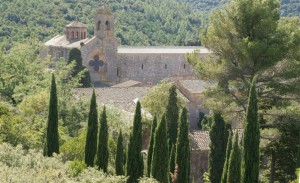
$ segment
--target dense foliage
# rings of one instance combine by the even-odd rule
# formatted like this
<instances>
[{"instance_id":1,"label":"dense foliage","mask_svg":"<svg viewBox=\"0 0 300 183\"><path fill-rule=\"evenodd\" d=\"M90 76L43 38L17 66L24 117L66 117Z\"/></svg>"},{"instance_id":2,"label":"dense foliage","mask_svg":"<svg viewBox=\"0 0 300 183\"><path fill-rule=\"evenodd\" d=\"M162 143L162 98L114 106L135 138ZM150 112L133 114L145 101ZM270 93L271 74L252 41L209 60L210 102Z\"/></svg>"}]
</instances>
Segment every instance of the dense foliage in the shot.
<instances>
[{"instance_id":1,"label":"dense foliage","mask_svg":"<svg viewBox=\"0 0 300 183\"><path fill-rule=\"evenodd\" d=\"M225 182L229 183L234 182L240 182L241 178L241 150L239 146L239 143L238 130L235 134L233 143L232 148L229 159L228 160L228 165L227 178Z\"/></svg>"},{"instance_id":2,"label":"dense foliage","mask_svg":"<svg viewBox=\"0 0 300 183\"><path fill-rule=\"evenodd\" d=\"M177 141L177 137L179 114L179 107L177 104L177 100L178 100L177 96L176 87L174 84L170 87L169 91L168 102L166 108L166 119L169 144L170 149L174 143L175 145Z\"/></svg>"},{"instance_id":3,"label":"dense foliage","mask_svg":"<svg viewBox=\"0 0 300 183\"><path fill-rule=\"evenodd\" d=\"M225 162L223 168L221 180L221 183L226 183L227 179L228 170L229 160L231 152L232 146L232 132L233 131L229 130L229 134L226 150L226 157Z\"/></svg>"},{"instance_id":4,"label":"dense foliage","mask_svg":"<svg viewBox=\"0 0 300 183\"><path fill-rule=\"evenodd\" d=\"M95 13L100 6L105 4L108 5L115 15L115 30L120 44L125 45L192 45L199 44L198 34L201 21L201 15L200 11L190 11L191 5L179 3L175 0L166 0L162 1L156 0L137 0L120 1L114 0L107 0L103 1L91 0L76 1L68 0L45 0L36 0L24 1L20 0L12 1L7 1L1 0L1 5L0 10L1 14L0 21L0 42L6 42L6 47L9 48L11 43L18 41L22 41L30 37L36 37L41 41L45 41L59 34L64 34L66 25L71 21L77 19L84 23L88 24L88 35L93 36L93 23Z\"/></svg>"},{"instance_id":5,"label":"dense foliage","mask_svg":"<svg viewBox=\"0 0 300 183\"><path fill-rule=\"evenodd\" d=\"M186 2L192 5L192 7L193 7L201 11L208 12L216 8L218 8L226 3L230 1L231 0L177 0L180 2ZM282 16L299 16L300 14L300 2L297 0L280 0L281 4L281 8L280 11Z\"/></svg>"}]
</instances>

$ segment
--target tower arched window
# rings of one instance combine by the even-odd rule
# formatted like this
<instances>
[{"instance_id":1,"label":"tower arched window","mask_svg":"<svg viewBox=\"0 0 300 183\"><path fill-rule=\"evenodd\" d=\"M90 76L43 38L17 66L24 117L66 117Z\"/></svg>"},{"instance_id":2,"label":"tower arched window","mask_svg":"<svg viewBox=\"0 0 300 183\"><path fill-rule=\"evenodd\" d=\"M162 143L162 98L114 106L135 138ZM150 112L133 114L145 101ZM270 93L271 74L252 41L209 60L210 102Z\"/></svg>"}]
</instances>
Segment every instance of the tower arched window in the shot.
<instances>
[{"instance_id":1,"label":"tower arched window","mask_svg":"<svg viewBox=\"0 0 300 183\"><path fill-rule=\"evenodd\" d=\"M71 38L74 39L74 31L72 31L71 34Z\"/></svg>"},{"instance_id":2,"label":"tower arched window","mask_svg":"<svg viewBox=\"0 0 300 183\"><path fill-rule=\"evenodd\" d=\"M106 27L107 29L105 30L110 30L110 22L108 21L106 21Z\"/></svg>"},{"instance_id":3,"label":"tower arched window","mask_svg":"<svg viewBox=\"0 0 300 183\"><path fill-rule=\"evenodd\" d=\"M77 34L76 39L80 38L79 37L79 32L77 30Z\"/></svg>"},{"instance_id":4,"label":"tower arched window","mask_svg":"<svg viewBox=\"0 0 300 183\"><path fill-rule=\"evenodd\" d=\"M99 20L97 24L97 30L100 30L101 21Z\"/></svg>"}]
</instances>

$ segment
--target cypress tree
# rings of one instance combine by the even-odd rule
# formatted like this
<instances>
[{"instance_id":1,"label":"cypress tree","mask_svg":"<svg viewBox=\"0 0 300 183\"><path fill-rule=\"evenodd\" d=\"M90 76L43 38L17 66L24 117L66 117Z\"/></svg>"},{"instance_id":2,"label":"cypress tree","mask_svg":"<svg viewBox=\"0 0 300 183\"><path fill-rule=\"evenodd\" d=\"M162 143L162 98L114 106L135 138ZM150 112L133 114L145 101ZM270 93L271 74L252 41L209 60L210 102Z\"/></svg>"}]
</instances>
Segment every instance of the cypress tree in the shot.
<instances>
[{"instance_id":1,"label":"cypress tree","mask_svg":"<svg viewBox=\"0 0 300 183\"><path fill-rule=\"evenodd\" d=\"M81 51L77 48L72 48L70 51L68 58L68 64L75 60L76 64L72 73L72 77L76 76L79 72L85 69L86 67L82 65L82 58ZM91 85L91 81L89 73L89 71L85 71L82 78L81 79L80 83L81 83L83 87L90 87Z\"/></svg>"},{"instance_id":2,"label":"cypress tree","mask_svg":"<svg viewBox=\"0 0 300 183\"><path fill-rule=\"evenodd\" d=\"M185 108L183 108L181 115L179 127L178 136L176 147L176 157L175 164L178 165L179 169L177 180L179 182L184 182L188 183L189 182L190 158L190 152L189 135L189 131L187 119L187 109Z\"/></svg>"},{"instance_id":3,"label":"cypress tree","mask_svg":"<svg viewBox=\"0 0 300 183\"><path fill-rule=\"evenodd\" d=\"M49 111L48 118L47 129L46 142L44 150L45 151L44 155L46 155L49 157L50 157L54 154L52 153L59 153L59 143L58 124L58 106L56 85L55 78L54 74L52 74L51 90L50 94Z\"/></svg>"},{"instance_id":4,"label":"cypress tree","mask_svg":"<svg viewBox=\"0 0 300 183\"><path fill-rule=\"evenodd\" d=\"M143 175L143 158L141 153L142 147L142 129L141 106L140 102L137 102L134 118L133 130L131 135L130 137L130 141L128 147L127 159L126 168L126 174L128 177L127 182L130 183L137 183L139 178L144 176Z\"/></svg>"},{"instance_id":5,"label":"cypress tree","mask_svg":"<svg viewBox=\"0 0 300 183\"><path fill-rule=\"evenodd\" d=\"M161 121L158 125L157 130L156 128L155 133L152 160L151 171L151 175L158 181L164 183L169 183L169 162L167 133L165 115L163 115Z\"/></svg>"},{"instance_id":6,"label":"cypress tree","mask_svg":"<svg viewBox=\"0 0 300 183\"><path fill-rule=\"evenodd\" d=\"M157 124L157 118L155 115L152 123L151 132L150 140L148 148L147 164L147 176L150 177L151 167L152 156L153 152L154 136Z\"/></svg>"},{"instance_id":7,"label":"cypress tree","mask_svg":"<svg viewBox=\"0 0 300 183\"><path fill-rule=\"evenodd\" d=\"M116 154L115 167L116 175L124 175L124 153L123 140L122 131L120 130L118 138Z\"/></svg>"},{"instance_id":8,"label":"cypress tree","mask_svg":"<svg viewBox=\"0 0 300 183\"><path fill-rule=\"evenodd\" d=\"M238 131L236 131L232 148L229 159L228 163L227 180L226 182L229 183L233 183L235 182L239 183L241 179L241 151L239 146L239 142Z\"/></svg>"},{"instance_id":9,"label":"cypress tree","mask_svg":"<svg viewBox=\"0 0 300 183\"><path fill-rule=\"evenodd\" d=\"M223 170L221 179L221 183L226 183L227 179L228 168L229 160L231 152L232 146L232 132L233 131L229 130L229 135L227 144L226 153L226 158L223 168Z\"/></svg>"},{"instance_id":10,"label":"cypress tree","mask_svg":"<svg viewBox=\"0 0 300 183\"><path fill-rule=\"evenodd\" d=\"M87 166L89 166L93 167L94 165L94 161L96 153L97 147L97 143L98 125L98 115L97 108L95 91L93 89L93 93L91 98L90 109L88 119L88 124L86 140L85 149L85 162Z\"/></svg>"},{"instance_id":11,"label":"cypress tree","mask_svg":"<svg viewBox=\"0 0 300 183\"><path fill-rule=\"evenodd\" d=\"M98 144L97 163L99 170L102 169L105 173L107 172L108 160L109 156L108 143L108 128L107 121L106 110L105 106L104 106L100 119L99 139Z\"/></svg>"},{"instance_id":12,"label":"cypress tree","mask_svg":"<svg viewBox=\"0 0 300 183\"><path fill-rule=\"evenodd\" d=\"M209 133L210 139L210 144L209 165L209 170L210 179L211 183L219 183L221 180L222 173L226 155L226 150L228 134L228 131L225 126L225 123L220 113L214 113L213 118L211 129Z\"/></svg>"},{"instance_id":13,"label":"cypress tree","mask_svg":"<svg viewBox=\"0 0 300 183\"><path fill-rule=\"evenodd\" d=\"M175 165L176 151L176 147L173 143L171 150L169 163L170 172L173 173L174 173L175 169Z\"/></svg>"},{"instance_id":14,"label":"cypress tree","mask_svg":"<svg viewBox=\"0 0 300 183\"><path fill-rule=\"evenodd\" d=\"M168 131L169 147L172 147L172 144L176 144L177 134L178 123L179 115L179 108L177 103L177 99L176 86L174 85L173 84L169 90L169 94L168 103L166 110L166 120Z\"/></svg>"},{"instance_id":15,"label":"cypress tree","mask_svg":"<svg viewBox=\"0 0 300 183\"><path fill-rule=\"evenodd\" d=\"M296 166L296 173L298 182L300 182L300 130L299 132L298 139L299 143L298 141L298 147L297 156L296 159L297 157Z\"/></svg>"},{"instance_id":16,"label":"cypress tree","mask_svg":"<svg viewBox=\"0 0 300 183\"><path fill-rule=\"evenodd\" d=\"M242 182L245 183L257 183L259 180L259 148L260 136L258 116L258 109L256 89L255 90L256 82L256 77L254 77L254 78L251 85L249 94L247 112L246 110L246 115L244 127L243 141L243 145L242 172Z\"/></svg>"}]
</instances>

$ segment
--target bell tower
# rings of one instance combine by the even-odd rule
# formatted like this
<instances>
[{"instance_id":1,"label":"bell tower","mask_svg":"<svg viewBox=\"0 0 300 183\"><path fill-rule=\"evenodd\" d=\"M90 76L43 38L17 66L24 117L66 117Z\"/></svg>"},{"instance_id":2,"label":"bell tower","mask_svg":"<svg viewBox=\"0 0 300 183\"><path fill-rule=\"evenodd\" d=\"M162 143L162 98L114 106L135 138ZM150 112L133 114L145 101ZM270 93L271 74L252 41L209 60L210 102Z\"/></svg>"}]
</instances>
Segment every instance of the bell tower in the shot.
<instances>
[{"instance_id":1,"label":"bell tower","mask_svg":"<svg viewBox=\"0 0 300 183\"><path fill-rule=\"evenodd\" d=\"M107 37L113 37L114 35L114 16L111 11L111 10L106 7L107 6L103 6L97 11L96 16L94 22L94 33L96 37L102 40L103 39Z\"/></svg>"}]
</instances>

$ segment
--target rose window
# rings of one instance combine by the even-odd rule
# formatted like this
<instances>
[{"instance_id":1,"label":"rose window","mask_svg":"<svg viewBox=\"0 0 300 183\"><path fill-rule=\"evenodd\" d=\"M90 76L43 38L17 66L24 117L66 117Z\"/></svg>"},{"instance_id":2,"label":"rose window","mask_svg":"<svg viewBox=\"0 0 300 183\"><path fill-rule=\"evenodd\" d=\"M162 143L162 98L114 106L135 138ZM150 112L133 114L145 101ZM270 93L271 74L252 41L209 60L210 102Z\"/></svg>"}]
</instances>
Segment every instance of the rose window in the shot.
<instances>
[{"instance_id":1,"label":"rose window","mask_svg":"<svg viewBox=\"0 0 300 183\"><path fill-rule=\"evenodd\" d=\"M103 60L102 61L98 55L95 55L92 60L89 61L89 66L93 67L94 71L99 71L101 67L102 68L105 64L105 62Z\"/></svg>"}]
</instances>

